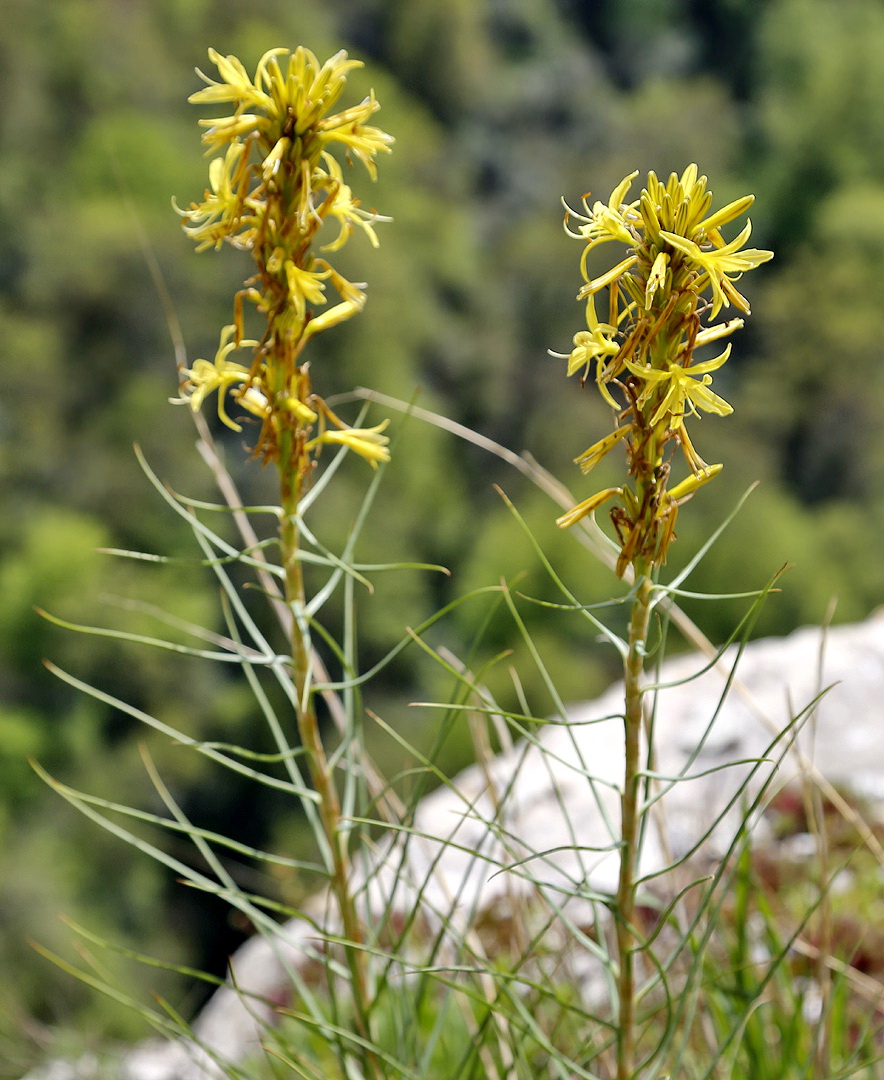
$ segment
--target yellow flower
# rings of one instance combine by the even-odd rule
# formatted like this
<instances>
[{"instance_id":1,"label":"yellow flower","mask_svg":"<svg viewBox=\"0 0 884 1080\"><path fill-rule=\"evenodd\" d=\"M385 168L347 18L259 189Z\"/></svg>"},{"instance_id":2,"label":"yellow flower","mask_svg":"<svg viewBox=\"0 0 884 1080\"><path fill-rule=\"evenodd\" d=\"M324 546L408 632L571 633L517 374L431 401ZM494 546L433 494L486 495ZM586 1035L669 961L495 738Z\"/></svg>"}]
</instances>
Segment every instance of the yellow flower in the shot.
<instances>
[{"instance_id":1,"label":"yellow flower","mask_svg":"<svg viewBox=\"0 0 884 1080\"><path fill-rule=\"evenodd\" d=\"M754 268L772 258L774 252L757 249L740 249L751 234L751 222L747 221L745 228L731 243L708 250L704 250L691 240L667 231L660 232L663 239L685 255L698 271L708 276L708 283L712 289L714 299L711 317L715 317L723 305L728 307L732 301L744 312L749 313L748 301L734 288L733 282L744 272Z\"/></svg>"},{"instance_id":2,"label":"yellow flower","mask_svg":"<svg viewBox=\"0 0 884 1080\"><path fill-rule=\"evenodd\" d=\"M250 369L228 360L228 355L237 349L257 347L258 341L244 340L237 345L231 340L235 328L231 325L223 328L218 349L213 362L198 358L192 368L183 371L186 380L183 386L183 396L174 402L189 404L194 412L198 412L209 393L218 392L218 415L224 424L235 431L241 431L241 427L230 419L224 408L225 394L230 387L246 382L250 376ZM257 413L258 399L249 399L242 403L252 412Z\"/></svg>"},{"instance_id":3,"label":"yellow flower","mask_svg":"<svg viewBox=\"0 0 884 1080\"><path fill-rule=\"evenodd\" d=\"M325 302L324 289L324 280L329 277L330 271L308 271L296 265L291 259L284 261L284 267L290 302L292 306L295 320L302 325L306 315L306 307L308 303L321 304Z\"/></svg>"},{"instance_id":4,"label":"yellow flower","mask_svg":"<svg viewBox=\"0 0 884 1080\"><path fill-rule=\"evenodd\" d=\"M583 379L587 377L593 360L599 360L607 356L614 356L619 352L620 346L613 338L616 329L606 324L597 324L593 329L578 332L573 338L574 349L567 355L568 363L567 375L571 376L584 367ZM551 353L551 355L565 359L566 354Z\"/></svg>"},{"instance_id":5,"label":"yellow flower","mask_svg":"<svg viewBox=\"0 0 884 1080\"><path fill-rule=\"evenodd\" d=\"M617 332L615 327L605 323L600 323L595 310L593 293L587 296L586 313L587 331L578 332L573 339L574 348L570 354L562 354L550 351L550 355L569 360L567 373L569 377L584 366L581 382L585 382L593 359L597 362L596 381L601 394L613 408L619 408L604 384L623 370L621 365L611 366L604 362L606 357L615 357L621 352L621 345L613 339ZM582 296L590 286L586 286L578 296Z\"/></svg>"},{"instance_id":6,"label":"yellow flower","mask_svg":"<svg viewBox=\"0 0 884 1080\"><path fill-rule=\"evenodd\" d=\"M308 449L312 449L321 444L336 444L345 446L361 456L376 470L378 462L386 462L391 459L387 446L390 440L382 434L390 421L385 420L380 424L371 428L347 428L340 430L327 430L308 444Z\"/></svg>"},{"instance_id":7,"label":"yellow flower","mask_svg":"<svg viewBox=\"0 0 884 1080\"><path fill-rule=\"evenodd\" d=\"M597 200L590 209L587 195L582 201L586 214L580 214L566 205L565 231L574 238L588 240L590 248L598 244L611 240L618 240L629 245L633 244L634 238L628 226L637 202L624 205L625 195L638 173L637 169L621 181L611 194L607 205ZM569 229L568 222L571 216L584 223L575 230Z\"/></svg>"},{"instance_id":8,"label":"yellow flower","mask_svg":"<svg viewBox=\"0 0 884 1080\"><path fill-rule=\"evenodd\" d=\"M311 319L304 329L304 340L320 332L340 323L359 313L364 307L366 299L365 283L353 283L348 281L330 266L319 259L319 263L325 265L328 278L341 296L341 302Z\"/></svg>"},{"instance_id":9,"label":"yellow flower","mask_svg":"<svg viewBox=\"0 0 884 1080\"><path fill-rule=\"evenodd\" d=\"M198 204L193 202L186 210L179 209L173 200L174 209L189 223L183 223L184 232L198 243L197 252L214 245L217 250L225 239L231 239L239 230L242 224L242 203L239 190L244 164L243 157L244 145L235 139L228 148L225 156L213 159L209 167L210 190L206 190L204 201ZM239 244L245 247L248 243L248 236L254 232L253 227L248 235L239 237Z\"/></svg>"},{"instance_id":10,"label":"yellow flower","mask_svg":"<svg viewBox=\"0 0 884 1080\"><path fill-rule=\"evenodd\" d=\"M632 373L645 381L647 385L639 397L639 403L648 401L654 389L668 382L661 401L650 420L651 426L656 426L664 417L669 416L669 426L675 431L681 426L686 411L696 415L698 408L722 416L733 413L732 406L709 389L712 379L709 373L721 367L729 357L732 346L728 345L723 353L713 359L684 368L678 364L670 362L665 370L642 366L625 359L625 365Z\"/></svg>"},{"instance_id":11,"label":"yellow flower","mask_svg":"<svg viewBox=\"0 0 884 1080\"><path fill-rule=\"evenodd\" d=\"M361 228L367 236L372 247L376 248L380 245L372 223L377 221L388 222L393 219L361 209L359 200L353 198L351 188L344 182L341 168L337 160L327 153L323 153L323 160L328 172L318 174L318 178L329 190L325 202L320 209L321 217L333 216L339 221L340 228L337 238L330 243L323 246L322 251L338 251L344 245L351 234L355 225Z\"/></svg>"},{"instance_id":12,"label":"yellow flower","mask_svg":"<svg viewBox=\"0 0 884 1080\"><path fill-rule=\"evenodd\" d=\"M379 128L364 123L379 107L372 91L369 96L359 105L321 121L316 127L324 144L331 142L340 142L363 163L372 179L376 179L376 167L374 159L378 152L389 152L394 138Z\"/></svg>"},{"instance_id":13,"label":"yellow flower","mask_svg":"<svg viewBox=\"0 0 884 1080\"><path fill-rule=\"evenodd\" d=\"M200 69L196 69L197 73L208 85L203 89L192 94L187 100L192 103L207 103L211 104L233 102L238 105L255 106L266 108L271 104L270 98L257 87L249 78L244 67L236 56L223 57L214 48L209 48L208 55L218 69L222 82L216 82L204 74Z\"/></svg>"}]
</instances>

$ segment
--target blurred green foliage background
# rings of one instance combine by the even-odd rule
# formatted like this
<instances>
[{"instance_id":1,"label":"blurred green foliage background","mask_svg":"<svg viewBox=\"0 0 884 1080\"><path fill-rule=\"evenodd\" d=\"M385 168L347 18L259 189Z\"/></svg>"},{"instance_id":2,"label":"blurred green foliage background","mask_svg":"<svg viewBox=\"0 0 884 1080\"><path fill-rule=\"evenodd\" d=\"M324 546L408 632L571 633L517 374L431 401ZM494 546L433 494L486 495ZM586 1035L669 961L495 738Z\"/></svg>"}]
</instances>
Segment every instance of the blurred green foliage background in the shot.
<instances>
[{"instance_id":1,"label":"blurred green foliage background","mask_svg":"<svg viewBox=\"0 0 884 1080\"><path fill-rule=\"evenodd\" d=\"M27 938L71 952L58 911L158 955L219 970L246 929L71 812L28 768L29 755L72 786L154 806L136 746L143 739L188 812L208 826L254 842L299 843L290 809L265 804L98 702L78 696L41 668L44 656L197 736L241 740L253 719L248 694L210 668L63 632L34 615L35 604L75 621L155 629L148 612L129 610L114 598L140 597L197 623L218 624L215 586L203 571L114 561L96 550L110 546L194 557L187 530L150 490L131 449L137 439L153 469L180 492L214 498L187 410L166 404L178 387L169 320L149 267L156 260L190 357L211 356L248 262L235 252L194 254L169 204L199 198L207 181L194 108L186 103L211 45L252 65L268 47L304 43L323 58L343 47L368 64L352 78L352 101L374 87L383 107L377 121L398 140L374 187L354 169L353 190L395 223L381 226L379 252L354 239L342 271L370 284L366 313L324 336L312 372L323 394L363 384L441 412L518 451L526 449L584 498L591 490L570 461L604 431L605 414L546 350L567 351L580 324L578 246L562 233L560 198L603 197L632 168L666 174L695 160L712 181L717 206L752 190L753 245L775 249L776 259L744 282L755 312L715 386L737 409L726 422L711 417L693 430L699 452L727 467L681 514L675 564L691 555L754 479L762 484L693 580L711 591L758 587L785 561L795 564L756 630L773 634L823 618L834 594L839 620L863 618L884 596L884 273L884 9L878 0L468 0L64 0L3 0L0 44L0 321L4 352L0 378L0 910L0 1058L15 1077L67 1028L82 1040L143 1034L130 1015L78 986L28 949ZM407 574L380 587L359 612L367 661L380 655L419 619L464 591L527 571L520 588L543 595L543 576L492 486L498 482L514 500L564 574L589 602L619 588L554 521L556 507L499 461L426 425L394 419L400 439L359 557L367 561L415 558L451 566L452 578ZM532 605L525 613L566 698L590 697L615 674L609 659L569 617ZM377 690L387 720L426 740L408 700L429 696L422 667L406 653ZM272 500L272 478L244 459L241 437L218 432L247 502ZM323 505L328 531L347 524L368 474L357 461ZM712 639L725 637L741 609L725 602L691 609ZM467 649L477 612L467 605L440 632L455 653ZM198 1001L168 977L142 975L145 990L162 989L187 1013ZM549 708L517 644L512 660L539 715ZM267 880L242 867L243 885L293 897L299 883ZM512 626L502 619L489 629L488 650L513 645ZM504 669L490 681L505 698L510 683Z\"/></svg>"}]
</instances>

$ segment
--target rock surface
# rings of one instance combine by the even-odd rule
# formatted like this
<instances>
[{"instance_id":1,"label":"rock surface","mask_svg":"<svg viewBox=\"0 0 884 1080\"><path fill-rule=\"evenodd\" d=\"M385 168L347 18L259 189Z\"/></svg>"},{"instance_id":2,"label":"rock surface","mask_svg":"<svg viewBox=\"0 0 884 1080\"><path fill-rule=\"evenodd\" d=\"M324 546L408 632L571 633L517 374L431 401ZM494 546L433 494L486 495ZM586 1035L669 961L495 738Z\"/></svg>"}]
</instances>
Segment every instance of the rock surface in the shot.
<instances>
[{"instance_id":1,"label":"rock surface","mask_svg":"<svg viewBox=\"0 0 884 1080\"><path fill-rule=\"evenodd\" d=\"M780 762L775 781L778 786L809 770L830 783L884 804L884 610L864 622L828 630L802 629L785 638L757 641L746 647L736 668L737 680L725 694L738 651L732 646L716 665L693 654L664 663L654 716L656 827L648 831L641 869L647 875L701 846L704 856L714 858L726 848L739 816L728 808L744 786L751 793L759 790ZM617 857L613 847L619 815L618 785L622 768L622 685L615 685L598 700L573 707L566 722L542 726L536 742L523 741L483 766L473 766L421 802L407 850L406 874L397 871L403 848L398 840L365 871L372 910L410 911L419 900L431 921L443 913L464 933L478 914L505 903L524 885L524 876L500 871L530 856L533 873L553 900L579 920L592 892L611 893L616 883ZM119 1065L118 1080L201 1080L214 1075L212 1060L238 1061L257 1045L262 1024L271 1014L227 987L215 993L193 1025L201 1050L182 1044L150 1042L135 1048ZM283 1001L290 992L290 971L311 957L316 934L305 921L291 921L272 942L255 936L231 960L239 989L271 1001ZM30 1075L29 1080L89 1080L85 1061L74 1066L56 1062ZM781 734L799 715L804 723L791 729L795 744ZM311 916L322 920L321 900L317 899Z\"/></svg>"}]
</instances>

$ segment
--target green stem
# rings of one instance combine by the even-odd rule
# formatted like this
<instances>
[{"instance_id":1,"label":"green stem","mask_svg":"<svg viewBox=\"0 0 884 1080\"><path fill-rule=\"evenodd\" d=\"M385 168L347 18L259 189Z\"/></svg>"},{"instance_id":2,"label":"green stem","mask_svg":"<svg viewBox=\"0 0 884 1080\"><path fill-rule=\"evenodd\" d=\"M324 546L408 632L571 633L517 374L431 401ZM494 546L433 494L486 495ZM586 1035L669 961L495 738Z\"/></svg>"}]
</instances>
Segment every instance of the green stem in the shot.
<instances>
[{"instance_id":1,"label":"green stem","mask_svg":"<svg viewBox=\"0 0 884 1080\"><path fill-rule=\"evenodd\" d=\"M625 699L625 760L623 789L621 799L621 851L619 879L615 913L618 962L618 1001L617 1080L633 1080L635 1065L635 975L634 965L638 935L634 922L639 850L639 814L643 680L645 648L650 614L651 584L647 565L638 561L635 566L637 585L630 618L628 650L624 665Z\"/></svg>"},{"instance_id":2,"label":"green stem","mask_svg":"<svg viewBox=\"0 0 884 1080\"><path fill-rule=\"evenodd\" d=\"M347 831L342 829L340 799L322 740L310 685L311 649L309 630L305 622L305 592L296 514L300 495L300 481L281 473L283 514L280 523L280 542L285 576L286 600L292 612L292 665L297 704L297 725L313 785L319 797L320 820L332 860L331 886L340 913L347 963L351 978L356 1032L362 1040L364 1061L368 1074L380 1079L382 1075L377 1058L366 1048L370 1041L369 1011L370 997L363 929L351 889L351 866L347 844Z\"/></svg>"}]
</instances>

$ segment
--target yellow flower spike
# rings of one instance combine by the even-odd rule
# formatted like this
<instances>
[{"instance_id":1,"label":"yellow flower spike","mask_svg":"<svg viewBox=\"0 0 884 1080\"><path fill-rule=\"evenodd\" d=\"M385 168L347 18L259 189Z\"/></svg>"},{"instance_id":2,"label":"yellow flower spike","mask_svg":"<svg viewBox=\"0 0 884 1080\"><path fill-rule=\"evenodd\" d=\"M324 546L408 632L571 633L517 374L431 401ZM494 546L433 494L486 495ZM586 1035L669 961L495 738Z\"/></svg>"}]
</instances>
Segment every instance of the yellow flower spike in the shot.
<instances>
[{"instance_id":1,"label":"yellow flower spike","mask_svg":"<svg viewBox=\"0 0 884 1080\"><path fill-rule=\"evenodd\" d=\"M202 203L181 212L186 230L202 247L227 243L250 251L256 266L234 300L234 321L241 336L246 322L245 303L252 305L267 324L250 368L231 364L222 348L214 365L202 360L186 373L186 400L196 408L212 390L219 390L219 416L234 428L224 410L226 389L237 386L241 408L263 420L255 455L297 473L287 494L296 502L307 474L310 453L322 442L304 443L303 429L321 421L307 390L294 389L310 385L301 353L311 337L361 312L366 301L365 285L349 281L316 254L321 241L328 252L340 251L356 228L364 232L373 248L378 246L376 223L390 220L362 206L345 180L341 161L358 158L374 178L377 156L390 150L391 136L369 122L380 107L372 91L359 103L335 111L351 71L363 65L342 50L323 63L309 49L271 49L260 58L252 79L237 57L208 52L219 73L216 80L200 73L206 85L190 98L194 103L226 106L227 115L199 120L209 152L220 149L209 168L209 188ZM388 454L382 429L350 429L335 419L337 432L324 433L321 442L341 441L376 464ZM340 299L330 303L330 282Z\"/></svg>"},{"instance_id":2,"label":"yellow flower spike","mask_svg":"<svg viewBox=\"0 0 884 1080\"><path fill-rule=\"evenodd\" d=\"M755 268L773 257L773 252L759 249L741 249L751 233L751 222L747 221L746 226L734 240L723 247L707 251L703 250L691 240L667 231L660 233L666 242L684 254L698 272L706 274L714 296L711 318L715 317L723 306L729 306L732 300L746 302L733 288L733 278L727 275L740 276L743 272ZM742 309L749 311L747 306Z\"/></svg>"},{"instance_id":3,"label":"yellow flower spike","mask_svg":"<svg viewBox=\"0 0 884 1080\"><path fill-rule=\"evenodd\" d=\"M623 489L616 487L607 488L578 504L556 520L556 525L561 528L567 528L593 512L600 506L615 496L622 494Z\"/></svg>"},{"instance_id":4,"label":"yellow flower spike","mask_svg":"<svg viewBox=\"0 0 884 1080\"><path fill-rule=\"evenodd\" d=\"M388 448L389 439L381 433L388 427L389 420L385 420L380 424L371 428L347 428L340 430L328 429L308 444L308 449L312 449L322 444L335 444L345 446L365 459L375 470L379 463L390 461L390 454Z\"/></svg>"},{"instance_id":5,"label":"yellow flower spike","mask_svg":"<svg viewBox=\"0 0 884 1080\"><path fill-rule=\"evenodd\" d=\"M694 350L729 336L744 325L741 317L706 326L703 321L730 304L748 314L748 303L734 285L742 274L770 259L773 253L743 246L751 234L750 223L728 244L719 229L748 210L754 197L745 195L714 212L706 177L693 162L679 174L672 172L664 182L651 172L637 202L626 203L633 173L614 190L608 203L583 201L583 214L566 207L565 232L584 243L579 265L584 284L577 295L585 304L587 330L576 333L568 360L568 375L580 372L583 382L595 363L595 381L602 397L615 412L614 429L574 460L586 474L619 444L625 444L631 484L597 493L561 517L558 523L565 527L612 499L611 519L621 547L615 571L621 576L630 565L643 575L662 565L674 534L678 503L717 475L720 465L710 466L697 454L685 426L686 417L708 413L725 417L733 407L711 389L712 374L729 359L731 345L712 360L693 364ZM631 249L609 269L591 278L587 268L589 251L603 242L617 239ZM680 445L692 475L669 490L670 464L667 442ZM596 297L607 289L605 323L597 315Z\"/></svg>"},{"instance_id":6,"label":"yellow flower spike","mask_svg":"<svg viewBox=\"0 0 884 1080\"><path fill-rule=\"evenodd\" d=\"M346 151L360 158L373 176L375 154L389 150L392 138L378 128L366 126L366 121L379 107L372 93L361 103L332 116L330 112L346 84L347 72L362 65L341 51L322 66L310 51L299 47L292 54L286 49L272 49L261 58L253 82L237 57L224 57L210 49L210 57L219 68L221 83L199 74L209 85L190 98L197 103L234 103L233 115L200 120L210 152L232 142L259 149L262 160L260 170L253 164L247 177L241 166L237 177L238 212L246 205L254 218L266 207L266 196L256 181L267 181L278 174L284 162L291 160L290 170L300 171L302 180L295 187L301 203L302 229L309 231L315 213L310 194L315 193L319 203L327 201L335 185L329 156L322 147L335 142L342 143ZM334 249L340 247L355 224L363 228L373 246L378 242L371 223L385 218L359 209L348 188L342 188L332 203L342 228ZM238 213L230 213L226 236L219 226L207 236L210 227L204 217L219 207L213 204L185 211L192 228L204 225L204 234L197 238L214 244L234 235L241 224ZM241 246L250 246L258 227L252 220ZM315 169L320 156L326 159L326 170ZM250 186L259 197L250 205ZM287 58L286 71L279 64ZM221 190L214 175L213 182Z\"/></svg>"}]
</instances>

